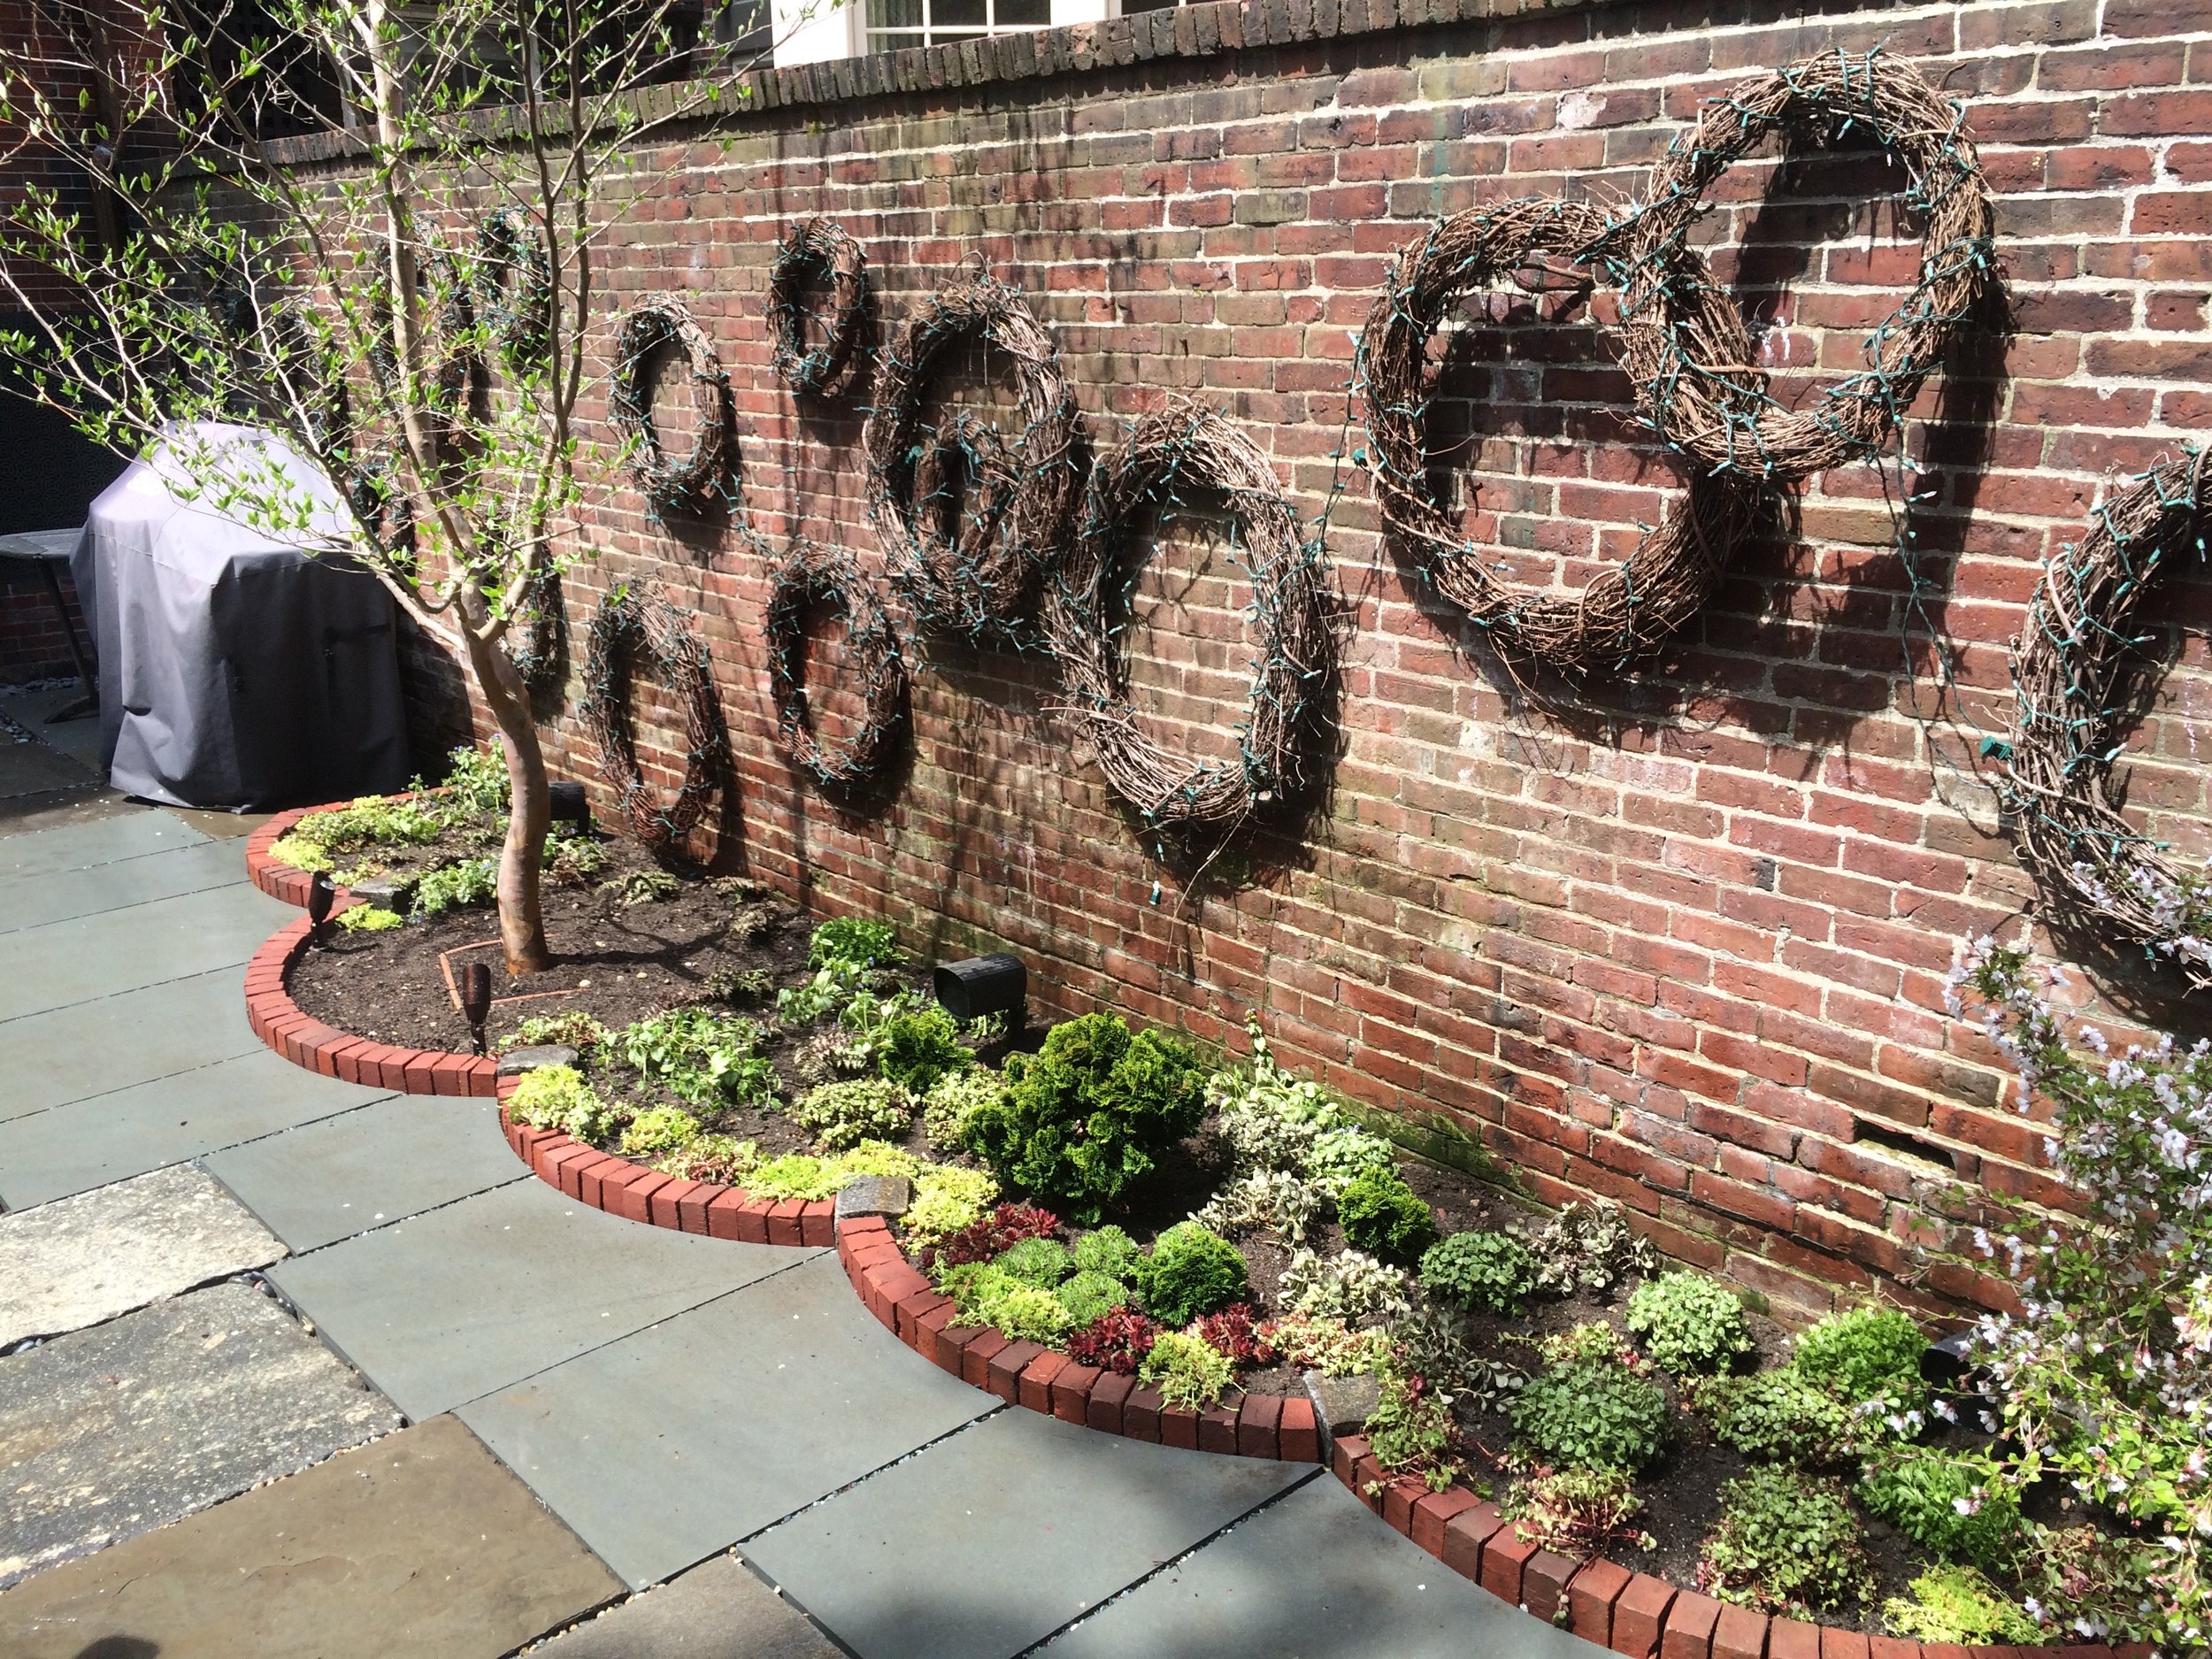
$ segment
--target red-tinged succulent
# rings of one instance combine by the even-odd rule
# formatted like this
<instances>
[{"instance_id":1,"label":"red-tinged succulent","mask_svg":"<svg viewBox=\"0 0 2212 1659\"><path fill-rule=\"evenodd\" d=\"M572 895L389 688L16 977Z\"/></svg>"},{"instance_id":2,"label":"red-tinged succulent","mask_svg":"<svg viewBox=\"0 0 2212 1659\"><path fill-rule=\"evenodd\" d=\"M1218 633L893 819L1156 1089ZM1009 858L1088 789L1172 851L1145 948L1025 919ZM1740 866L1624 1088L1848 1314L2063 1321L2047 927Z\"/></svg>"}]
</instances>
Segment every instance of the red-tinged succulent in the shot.
<instances>
[{"instance_id":1,"label":"red-tinged succulent","mask_svg":"<svg viewBox=\"0 0 2212 1659\"><path fill-rule=\"evenodd\" d=\"M1030 1238L1054 1237L1061 1225L1058 1217L1046 1209L1002 1202L991 1213L946 1236L938 1244L920 1253L919 1263L925 1271L933 1273L943 1268L991 1261L1016 1244Z\"/></svg>"},{"instance_id":2,"label":"red-tinged succulent","mask_svg":"<svg viewBox=\"0 0 2212 1659\"><path fill-rule=\"evenodd\" d=\"M1122 1374L1134 1374L1150 1351L1160 1331L1147 1316L1126 1309L1116 1309L1103 1315L1069 1339L1066 1350L1076 1363Z\"/></svg>"},{"instance_id":3,"label":"red-tinged succulent","mask_svg":"<svg viewBox=\"0 0 2212 1659\"><path fill-rule=\"evenodd\" d=\"M1192 1328L1194 1333L1237 1365L1273 1364L1279 1353L1255 1325L1254 1311L1248 1303L1238 1302L1201 1317Z\"/></svg>"}]
</instances>

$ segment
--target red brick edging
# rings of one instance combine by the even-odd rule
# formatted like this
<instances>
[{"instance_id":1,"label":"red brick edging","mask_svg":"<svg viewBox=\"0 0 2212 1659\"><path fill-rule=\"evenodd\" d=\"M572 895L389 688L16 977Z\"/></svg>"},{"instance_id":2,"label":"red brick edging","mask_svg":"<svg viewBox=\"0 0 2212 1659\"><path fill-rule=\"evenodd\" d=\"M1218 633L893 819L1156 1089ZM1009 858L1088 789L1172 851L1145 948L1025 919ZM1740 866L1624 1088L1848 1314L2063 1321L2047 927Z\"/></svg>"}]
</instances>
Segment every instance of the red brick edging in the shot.
<instances>
[{"instance_id":1,"label":"red brick edging","mask_svg":"<svg viewBox=\"0 0 2212 1659\"><path fill-rule=\"evenodd\" d=\"M343 803L329 803L324 806L296 809L279 813L250 834L245 843L245 861L249 879L258 890L283 902L303 909L307 902L312 873L274 861L267 849L311 813L330 810Z\"/></svg>"}]
</instances>

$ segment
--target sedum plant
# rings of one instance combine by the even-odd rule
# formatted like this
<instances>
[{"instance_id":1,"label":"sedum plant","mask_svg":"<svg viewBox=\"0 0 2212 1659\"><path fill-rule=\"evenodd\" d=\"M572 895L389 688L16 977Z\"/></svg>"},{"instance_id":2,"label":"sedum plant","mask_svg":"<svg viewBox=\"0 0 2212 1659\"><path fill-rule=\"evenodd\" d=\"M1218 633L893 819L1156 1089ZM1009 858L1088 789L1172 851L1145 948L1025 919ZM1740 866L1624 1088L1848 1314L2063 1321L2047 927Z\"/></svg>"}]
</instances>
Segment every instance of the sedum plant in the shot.
<instances>
[{"instance_id":1,"label":"sedum plant","mask_svg":"<svg viewBox=\"0 0 2212 1659\"><path fill-rule=\"evenodd\" d=\"M1755 1460L1789 1463L1809 1467L1824 1467L1849 1462L1862 1436L1863 1418L1832 1395L1786 1367L1747 1376L1714 1378L1698 1385L1694 1396L1695 1405L1708 1417L1716 1439Z\"/></svg>"},{"instance_id":2,"label":"sedum plant","mask_svg":"<svg viewBox=\"0 0 2212 1659\"><path fill-rule=\"evenodd\" d=\"M605 1103L579 1071L568 1066L539 1067L523 1075L508 1102L507 1110L511 1119L534 1128L555 1130L588 1143L599 1144L611 1135L625 1114L621 1108Z\"/></svg>"},{"instance_id":3,"label":"sedum plant","mask_svg":"<svg viewBox=\"0 0 2212 1659\"><path fill-rule=\"evenodd\" d=\"M1656 1540L1638 1525L1646 1506L1635 1492L1634 1478L1625 1471L1609 1468L1571 1468L1558 1471L1539 1467L1518 1484L1500 1508L1522 1542L1581 1560L1616 1545L1650 1550Z\"/></svg>"},{"instance_id":4,"label":"sedum plant","mask_svg":"<svg viewBox=\"0 0 2212 1659\"><path fill-rule=\"evenodd\" d=\"M1424 1252L1419 1263L1419 1283L1432 1296L1468 1311L1508 1314L1517 1313L1535 1284L1537 1263L1526 1247L1512 1235L1498 1232L1468 1231L1444 1238Z\"/></svg>"},{"instance_id":5,"label":"sedum plant","mask_svg":"<svg viewBox=\"0 0 2212 1659\"><path fill-rule=\"evenodd\" d=\"M1609 1468L1638 1472L1657 1463L1668 1450L1671 1424L1666 1396L1656 1385L1610 1360L1582 1360L1554 1367L1525 1384L1510 1411L1517 1454L1525 1460L1555 1467Z\"/></svg>"},{"instance_id":6,"label":"sedum plant","mask_svg":"<svg viewBox=\"0 0 2212 1659\"><path fill-rule=\"evenodd\" d=\"M1659 1269L1659 1256L1648 1240L1633 1231L1620 1206L1607 1199L1568 1203L1525 1241L1537 1263L1537 1289L1563 1297L1582 1292L1605 1296L1629 1274L1655 1274Z\"/></svg>"},{"instance_id":7,"label":"sedum plant","mask_svg":"<svg viewBox=\"0 0 2212 1659\"><path fill-rule=\"evenodd\" d=\"M700 1126L695 1118L678 1107L656 1107L639 1113L624 1131L618 1148L625 1155L649 1158L681 1148L699 1138Z\"/></svg>"},{"instance_id":8,"label":"sedum plant","mask_svg":"<svg viewBox=\"0 0 2212 1659\"><path fill-rule=\"evenodd\" d=\"M1645 1349L1660 1367L1676 1375L1701 1375L1726 1371L1756 1348L1746 1327L1742 1302L1735 1293L1701 1274L1676 1271L1640 1283L1628 1302L1624 1322L1642 1341Z\"/></svg>"},{"instance_id":9,"label":"sedum plant","mask_svg":"<svg viewBox=\"0 0 2212 1659\"><path fill-rule=\"evenodd\" d=\"M1200 1336L1179 1331L1164 1331L1156 1336L1141 1363L1137 1373L1141 1383L1159 1392L1168 1407L1201 1411L1217 1404L1234 1382L1234 1367L1230 1360Z\"/></svg>"},{"instance_id":10,"label":"sedum plant","mask_svg":"<svg viewBox=\"0 0 2212 1659\"><path fill-rule=\"evenodd\" d=\"M1716 1599L1763 1610L1806 1617L1840 1610L1864 1601L1873 1585L1860 1527L1838 1482L1782 1468L1761 1465L1722 1488L1723 1514L1703 1543L1697 1576L1697 1588Z\"/></svg>"},{"instance_id":11,"label":"sedum plant","mask_svg":"<svg viewBox=\"0 0 2212 1659\"><path fill-rule=\"evenodd\" d=\"M906 1134L914 1110L912 1098L900 1085L877 1077L821 1084L801 1096L790 1110L791 1119L810 1133L825 1151L841 1151L865 1141L879 1141Z\"/></svg>"},{"instance_id":12,"label":"sedum plant","mask_svg":"<svg viewBox=\"0 0 2212 1659\"><path fill-rule=\"evenodd\" d=\"M1363 1429L1379 1466L1387 1476L1414 1475L1435 1492L1447 1491L1464 1467L1460 1453L1460 1438L1452 1413L1452 1399L1436 1390L1424 1376L1404 1372L1387 1363L1379 1372L1379 1402Z\"/></svg>"},{"instance_id":13,"label":"sedum plant","mask_svg":"<svg viewBox=\"0 0 2212 1659\"><path fill-rule=\"evenodd\" d=\"M1280 1290L1286 1311L1294 1315L1327 1317L1348 1325L1403 1317L1411 1311L1411 1280L1403 1270L1386 1264L1363 1252L1349 1248L1326 1257L1303 1247L1294 1251L1281 1275Z\"/></svg>"},{"instance_id":14,"label":"sedum plant","mask_svg":"<svg viewBox=\"0 0 2212 1659\"><path fill-rule=\"evenodd\" d=\"M349 933L372 933L396 930L404 926L404 918L396 912L370 904L355 904L340 913L334 918L341 928Z\"/></svg>"},{"instance_id":15,"label":"sedum plant","mask_svg":"<svg viewBox=\"0 0 2212 1659\"><path fill-rule=\"evenodd\" d=\"M941 1077L923 1097L923 1129L933 1148L949 1154L964 1148L968 1122L979 1108L997 1099L1004 1082L997 1073L979 1064L973 1068L950 1071Z\"/></svg>"},{"instance_id":16,"label":"sedum plant","mask_svg":"<svg viewBox=\"0 0 2212 1659\"><path fill-rule=\"evenodd\" d=\"M933 1248L944 1238L976 1225L987 1213L998 1196L997 1185L987 1172L955 1165L933 1164L926 1166L914 1180L912 1203L901 1224L905 1240L916 1249Z\"/></svg>"}]
</instances>

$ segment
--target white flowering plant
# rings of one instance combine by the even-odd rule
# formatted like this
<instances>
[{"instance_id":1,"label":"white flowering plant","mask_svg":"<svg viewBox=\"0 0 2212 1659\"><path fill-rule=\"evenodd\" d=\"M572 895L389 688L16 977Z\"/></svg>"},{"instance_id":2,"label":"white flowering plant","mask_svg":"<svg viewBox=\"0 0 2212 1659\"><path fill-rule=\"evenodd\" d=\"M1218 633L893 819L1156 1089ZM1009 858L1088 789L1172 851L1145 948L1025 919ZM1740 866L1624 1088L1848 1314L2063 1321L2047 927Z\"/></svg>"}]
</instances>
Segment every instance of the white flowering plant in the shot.
<instances>
[{"instance_id":1,"label":"white flowering plant","mask_svg":"<svg viewBox=\"0 0 2212 1659\"><path fill-rule=\"evenodd\" d=\"M2080 1499L2112 1518L2116 1536L2101 1549L2136 1557L2130 1571L2076 1575L2097 1591L2075 1596L2060 1590L2030 1611L2081 1634L2151 1641L2170 1651L2203 1650L2212 1640L2212 1042L2184 1047L2169 1037L2120 1051L2090 1025L2070 1038L2032 972L2026 951L1984 939L1965 954L1952 978L1952 1011L1962 1015L1970 992L1990 1038L2017 1068L2024 1113L2039 1095L2055 1113L2046 1158L2075 1196L2075 1213L2055 1219L2027 1217L2004 1236L1977 1235L1978 1248L2002 1259L2019 1292L2020 1312L1984 1317L1976 1341L1995 1429L2021 1486L2047 1473L2069 1481Z\"/></svg>"}]
</instances>

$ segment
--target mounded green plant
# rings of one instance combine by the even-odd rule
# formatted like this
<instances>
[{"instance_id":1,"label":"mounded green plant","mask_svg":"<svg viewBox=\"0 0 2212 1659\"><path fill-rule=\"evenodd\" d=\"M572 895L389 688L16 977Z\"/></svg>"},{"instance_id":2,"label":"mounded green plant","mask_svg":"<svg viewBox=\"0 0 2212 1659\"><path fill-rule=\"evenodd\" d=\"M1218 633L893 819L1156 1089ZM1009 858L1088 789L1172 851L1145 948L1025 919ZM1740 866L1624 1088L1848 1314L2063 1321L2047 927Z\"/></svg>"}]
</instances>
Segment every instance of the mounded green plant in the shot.
<instances>
[{"instance_id":1,"label":"mounded green plant","mask_svg":"<svg viewBox=\"0 0 2212 1659\"><path fill-rule=\"evenodd\" d=\"M806 1092L793 1104L789 1114L793 1121L809 1132L825 1150L840 1151L863 1141L905 1135L914 1112L913 1098L898 1084L881 1078L865 1078L824 1084Z\"/></svg>"},{"instance_id":2,"label":"mounded green plant","mask_svg":"<svg viewBox=\"0 0 2212 1659\"><path fill-rule=\"evenodd\" d=\"M1770 1612L1817 1615L1855 1606L1870 1594L1873 1579L1859 1525L1838 1482L1778 1466L1761 1465L1722 1488L1723 1515L1704 1540L1696 1587L1717 1599Z\"/></svg>"},{"instance_id":3,"label":"mounded green plant","mask_svg":"<svg viewBox=\"0 0 2212 1659\"><path fill-rule=\"evenodd\" d=\"M1567 1203L1526 1241L1537 1263L1537 1289L1562 1296L1585 1292L1603 1296L1631 1273L1651 1274L1659 1271L1658 1254L1648 1240L1633 1231L1622 1207L1609 1199Z\"/></svg>"},{"instance_id":4,"label":"mounded green plant","mask_svg":"<svg viewBox=\"0 0 2212 1659\"><path fill-rule=\"evenodd\" d=\"M1525 1385L1513 1405L1511 1417L1518 1454L1527 1460L1558 1467L1615 1468L1638 1472L1657 1463L1668 1449L1670 1425L1666 1395L1655 1384L1608 1360L1586 1360L1548 1370Z\"/></svg>"},{"instance_id":5,"label":"mounded green plant","mask_svg":"<svg viewBox=\"0 0 2212 1659\"><path fill-rule=\"evenodd\" d=\"M1086 1270L1078 1271L1054 1287L1054 1293L1078 1327L1087 1326L1113 1309L1128 1306L1133 1302L1133 1293L1122 1281L1101 1271Z\"/></svg>"},{"instance_id":6,"label":"mounded green plant","mask_svg":"<svg viewBox=\"0 0 2212 1659\"><path fill-rule=\"evenodd\" d=\"M1715 1378L1698 1386L1694 1403L1708 1417L1717 1439L1754 1459L1820 1467L1843 1463L1852 1456L1863 1426L1856 1413L1829 1392L1809 1382L1787 1367L1746 1376Z\"/></svg>"},{"instance_id":7,"label":"mounded green plant","mask_svg":"<svg viewBox=\"0 0 2212 1659\"><path fill-rule=\"evenodd\" d=\"M999 1196L997 1184L987 1172L954 1165L930 1165L914 1179L913 1202L902 1224L906 1240L916 1248L926 1248L978 1221Z\"/></svg>"},{"instance_id":8,"label":"mounded green plant","mask_svg":"<svg viewBox=\"0 0 2212 1659\"><path fill-rule=\"evenodd\" d=\"M1678 1375L1707 1375L1728 1371L1756 1348L1746 1326L1742 1301L1733 1291L1701 1274L1675 1271L1640 1283L1629 1299L1624 1320L1629 1330L1642 1339L1643 1348L1663 1368Z\"/></svg>"},{"instance_id":9,"label":"mounded green plant","mask_svg":"<svg viewBox=\"0 0 2212 1659\"><path fill-rule=\"evenodd\" d=\"M2041 1644L2047 1634L2022 1608L2007 1597L1976 1568L1955 1563L1935 1565L1909 1583L1908 1596L1889 1598L1883 1605L1882 1617L1894 1633L1909 1640L1946 1645L2013 1646Z\"/></svg>"},{"instance_id":10,"label":"mounded green plant","mask_svg":"<svg viewBox=\"0 0 2212 1659\"><path fill-rule=\"evenodd\" d=\"M584 1076L572 1066L539 1067L523 1075L506 1106L510 1118L532 1127L558 1131L581 1141L598 1145L612 1133L623 1116L622 1109L604 1102Z\"/></svg>"},{"instance_id":11,"label":"mounded green plant","mask_svg":"<svg viewBox=\"0 0 2212 1659\"><path fill-rule=\"evenodd\" d=\"M881 1075L917 1094L926 1094L947 1075L963 1071L977 1064L973 1054L960 1041L957 1025L945 1010L933 1005L893 1015L874 1033L874 1054Z\"/></svg>"},{"instance_id":12,"label":"mounded green plant","mask_svg":"<svg viewBox=\"0 0 2212 1659\"><path fill-rule=\"evenodd\" d=\"M1303 1176L1332 1200L1339 1199L1358 1179L1371 1172L1395 1172L1395 1153L1389 1141L1350 1123L1340 1123L1315 1135L1306 1150Z\"/></svg>"},{"instance_id":13,"label":"mounded green plant","mask_svg":"<svg viewBox=\"0 0 2212 1659\"><path fill-rule=\"evenodd\" d=\"M1803 1378L1830 1388L1851 1404L1879 1401L1889 1409L1901 1409L1927 1397L1918 1370L1927 1340L1915 1321L1900 1310L1863 1307L1825 1317L1799 1337L1792 1363Z\"/></svg>"},{"instance_id":14,"label":"mounded green plant","mask_svg":"<svg viewBox=\"0 0 2212 1659\"><path fill-rule=\"evenodd\" d=\"M457 861L424 874L417 883L411 897L411 911L418 918L434 918L453 909L491 903L495 900L496 860L486 857Z\"/></svg>"},{"instance_id":15,"label":"mounded green plant","mask_svg":"<svg viewBox=\"0 0 2212 1659\"><path fill-rule=\"evenodd\" d=\"M1536 1263L1521 1240L1504 1233L1477 1230L1451 1234L1429 1248L1420 1258L1419 1283L1432 1297L1471 1311L1508 1314L1517 1313L1535 1285Z\"/></svg>"},{"instance_id":16,"label":"mounded green plant","mask_svg":"<svg viewBox=\"0 0 2212 1659\"><path fill-rule=\"evenodd\" d=\"M1140 1382L1157 1391L1169 1407L1202 1411L1217 1403L1235 1380L1233 1362L1201 1338L1178 1330L1160 1333L1139 1369Z\"/></svg>"},{"instance_id":17,"label":"mounded green plant","mask_svg":"<svg viewBox=\"0 0 2212 1659\"><path fill-rule=\"evenodd\" d=\"M964 1150L968 1122L978 1108L995 1100L1005 1085L998 1073L979 1064L968 1069L949 1072L939 1079L923 1097L923 1129L933 1148L944 1152Z\"/></svg>"},{"instance_id":18,"label":"mounded green plant","mask_svg":"<svg viewBox=\"0 0 2212 1659\"><path fill-rule=\"evenodd\" d=\"M335 868L335 860L328 851L318 843L302 838L296 831L277 839L268 849L268 856L274 862L309 872L329 872Z\"/></svg>"},{"instance_id":19,"label":"mounded green plant","mask_svg":"<svg viewBox=\"0 0 2212 1659\"><path fill-rule=\"evenodd\" d=\"M1075 1271L1075 1262L1067 1247L1050 1238L1035 1237L1018 1241L996 1257L995 1264L1003 1272L1022 1282L1048 1289L1055 1288Z\"/></svg>"},{"instance_id":20,"label":"mounded green plant","mask_svg":"<svg viewBox=\"0 0 2212 1659\"><path fill-rule=\"evenodd\" d=\"M1202 1315L1245 1298L1249 1289L1247 1261L1234 1245L1194 1222L1185 1221L1161 1233L1150 1254L1139 1258L1133 1266L1134 1281L1148 1312L1162 1325L1180 1326Z\"/></svg>"},{"instance_id":21,"label":"mounded green plant","mask_svg":"<svg viewBox=\"0 0 2212 1659\"><path fill-rule=\"evenodd\" d=\"M1339 1219L1347 1242L1383 1260L1401 1266L1417 1262L1437 1238L1437 1226L1431 1209L1394 1169L1368 1168L1348 1186L1338 1201Z\"/></svg>"},{"instance_id":22,"label":"mounded green plant","mask_svg":"<svg viewBox=\"0 0 2212 1659\"><path fill-rule=\"evenodd\" d=\"M701 1128L695 1117L680 1108L662 1106L640 1112L625 1129L618 1148L624 1155L649 1158L680 1148L697 1138Z\"/></svg>"},{"instance_id":23,"label":"mounded green plant","mask_svg":"<svg viewBox=\"0 0 2212 1659\"><path fill-rule=\"evenodd\" d=\"M1332 1377L1351 1376L1377 1371L1390 1356L1390 1344L1386 1333L1378 1330L1352 1331L1342 1320L1331 1317L1294 1313L1264 1324L1260 1330L1287 1363L1301 1369L1312 1369Z\"/></svg>"},{"instance_id":24,"label":"mounded green plant","mask_svg":"<svg viewBox=\"0 0 2212 1659\"><path fill-rule=\"evenodd\" d=\"M816 929L810 941L808 967L817 971L837 963L852 964L869 968L890 967L903 960L905 955L897 943L895 931L889 924L868 918L838 918L824 921Z\"/></svg>"},{"instance_id":25,"label":"mounded green plant","mask_svg":"<svg viewBox=\"0 0 2212 1659\"><path fill-rule=\"evenodd\" d=\"M1152 1030L1133 1035L1119 1016L1098 1012L1060 1024L1048 1033L1039 1054L1009 1058L1005 1089L969 1115L966 1141L1009 1187L1052 1201L1079 1221L1094 1221L1103 1206L1122 1202L1141 1187L1173 1146L1194 1129L1204 1110L1205 1069L1187 1043Z\"/></svg>"},{"instance_id":26,"label":"mounded green plant","mask_svg":"<svg viewBox=\"0 0 2212 1659\"><path fill-rule=\"evenodd\" d=\"M1143 1253L1130 1234L1119 1226L1108 1224L1082 1235L1073 1247L1073 1263L1079 1271L1098 1272L1127 1285L1133 1282L1137 1263Z\"/></svg>"},{"instance_id":27,"label":"mounded green plant","mask_svg":"<svg viewBox=\"0 0 2212 1659\"><path fill-rule=\"evenodd\" d=\"M1985 1455L1924 1448L1890 1454L1866 1470L1859 1487L1860 1499L1870 1512L1893 1523L1907 1538L1939 1556L1993 1569L2008 1565L2022 1544L2024 1528L2018 1491L2005 1469Z\"/></svg>"},{"instance_id":28,"label":"mounded green plant","mask_svg":"<svg viewBox=\"0 0 2212 1659\"><path fill-rule=\"evenodd\" d=\"M342 929L349 933L373 933L397 929L403 926L404 918L396 912L370 904L356 904L339 913L335 918Z\"/></svg>"},{"instance_id":29,"label":"mounded green plant","mask_svg":"<svg viewBox=\"0 0 2212 1659\"><path fill-rule=\"evenodd\" d=\"M757 1163L742 1173L741 1184L751 1196L766 1199L795 1199L811 1202L830 1199L852 1180L862 1176L902 1176L918 1180L925 1172L921 1161L901 1149L879 1141L869 1141L827 1157L794 1152Z\"/></svg>"}]
</instances>

